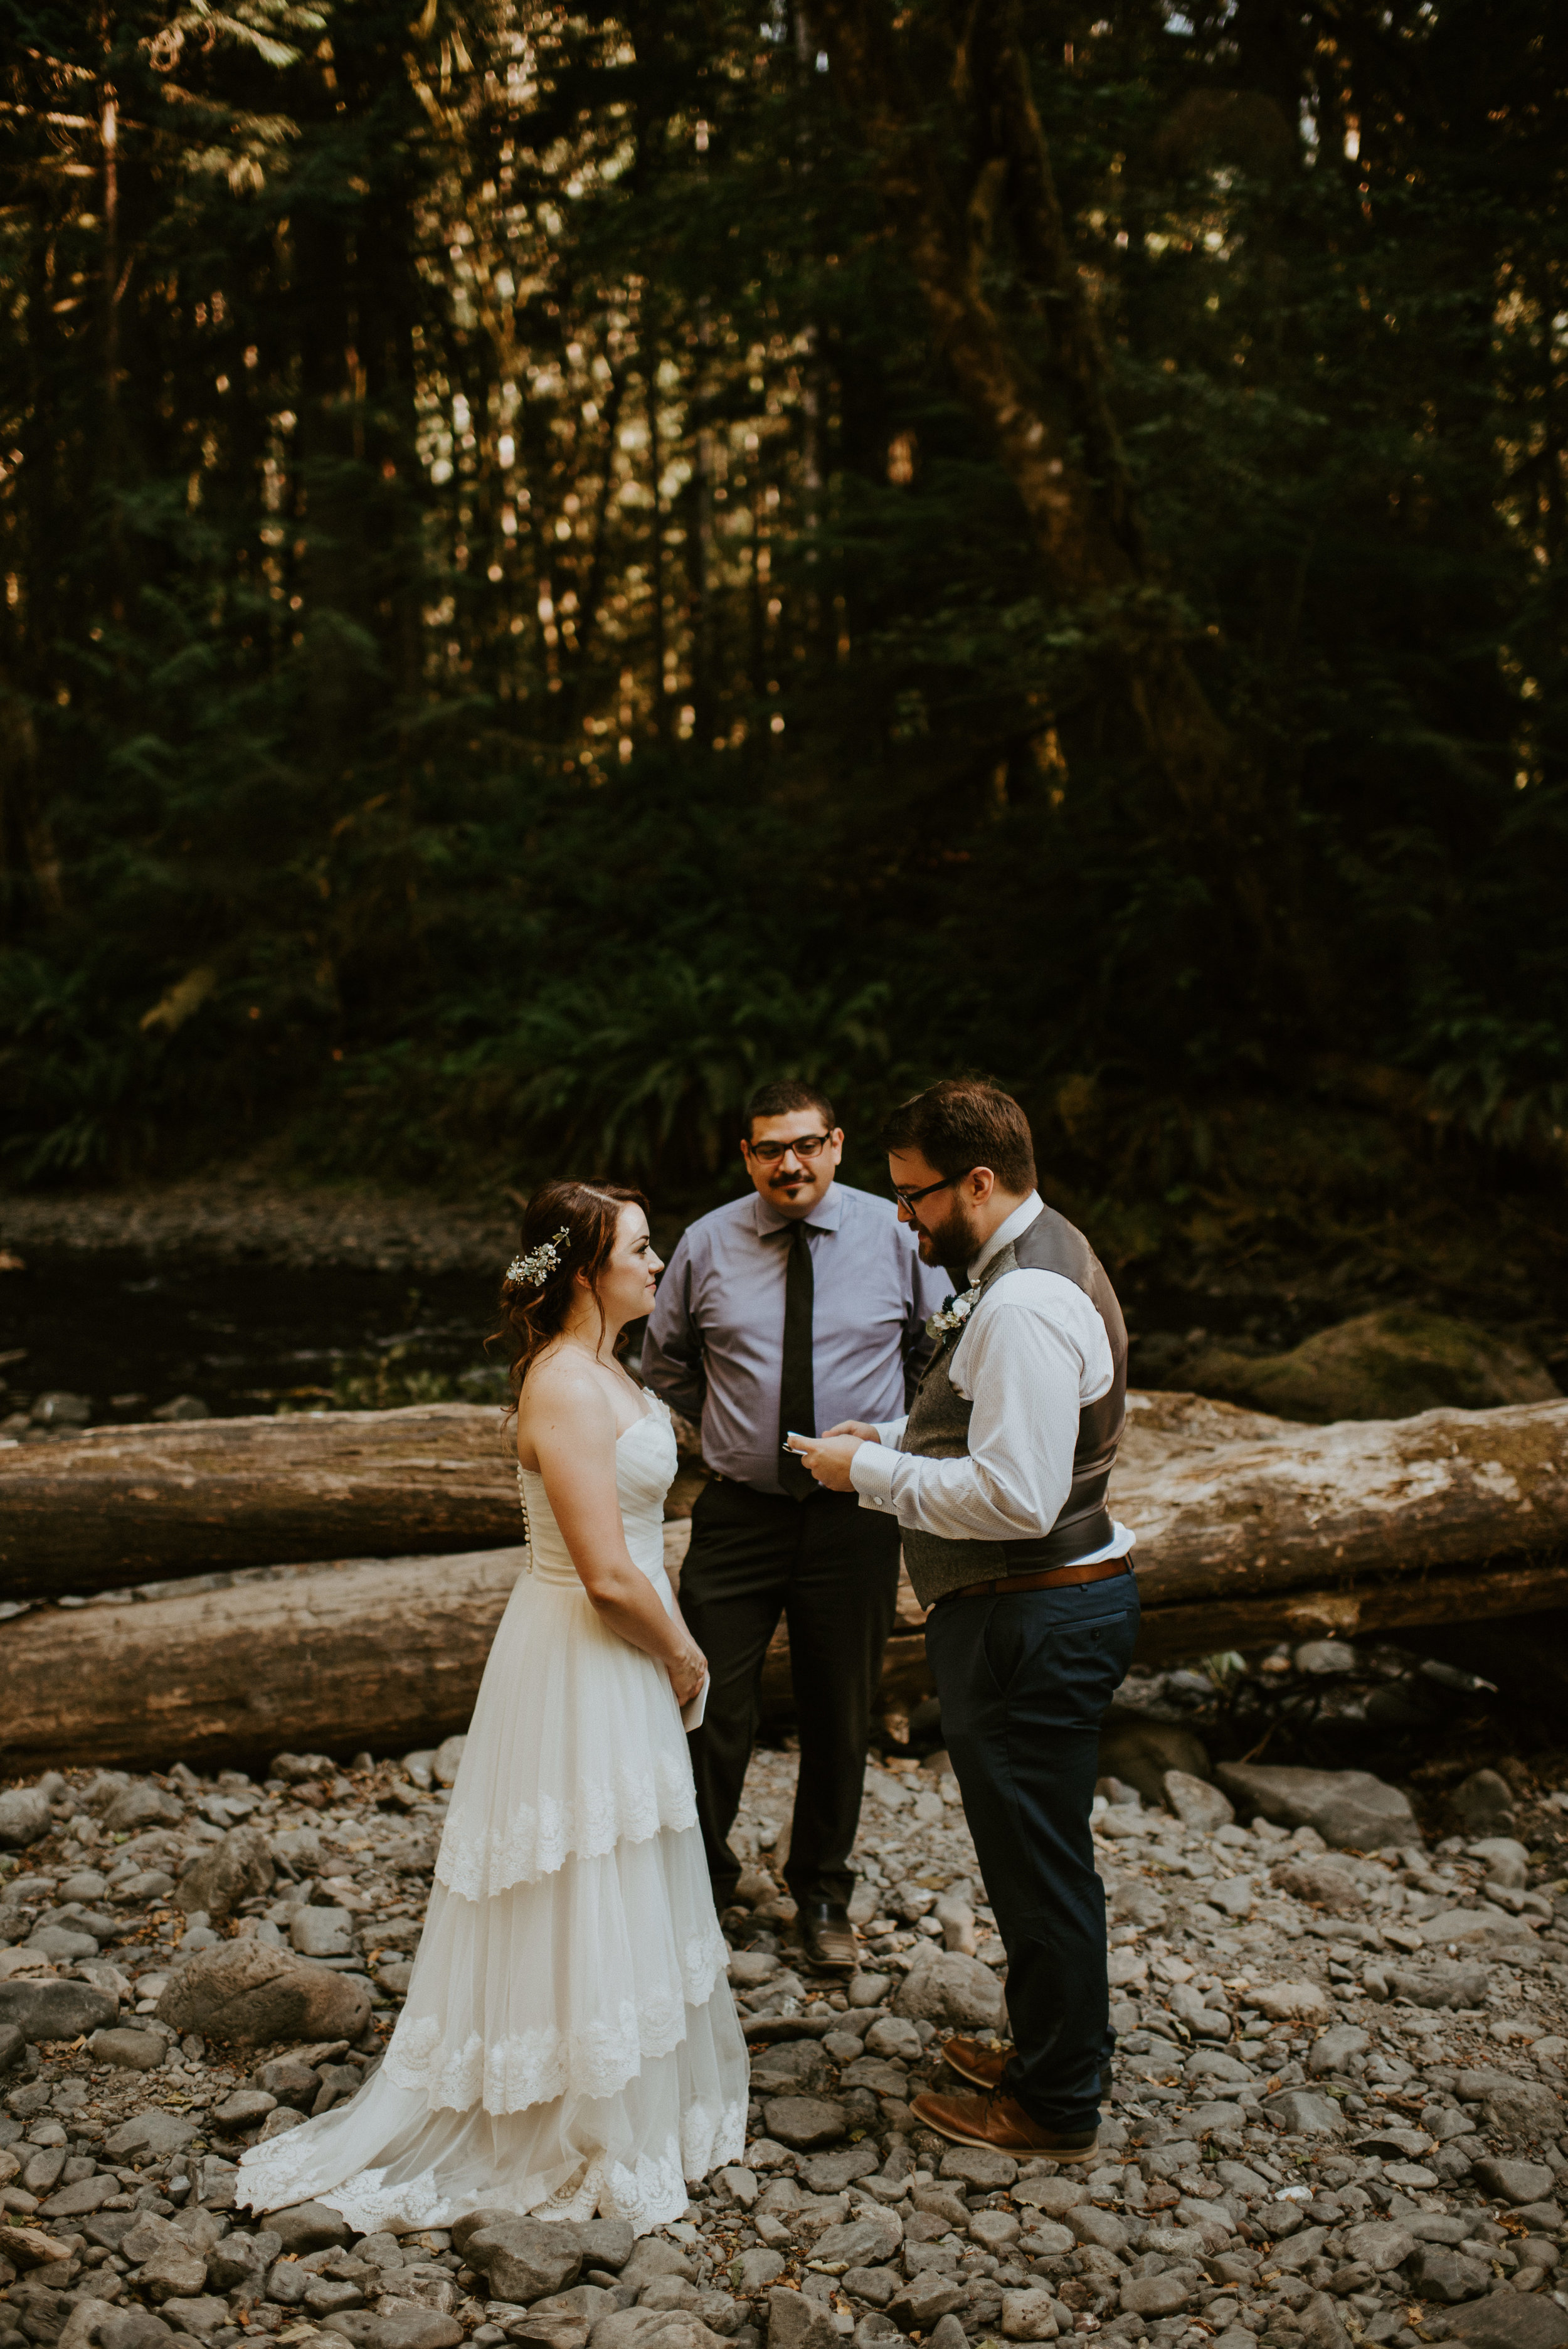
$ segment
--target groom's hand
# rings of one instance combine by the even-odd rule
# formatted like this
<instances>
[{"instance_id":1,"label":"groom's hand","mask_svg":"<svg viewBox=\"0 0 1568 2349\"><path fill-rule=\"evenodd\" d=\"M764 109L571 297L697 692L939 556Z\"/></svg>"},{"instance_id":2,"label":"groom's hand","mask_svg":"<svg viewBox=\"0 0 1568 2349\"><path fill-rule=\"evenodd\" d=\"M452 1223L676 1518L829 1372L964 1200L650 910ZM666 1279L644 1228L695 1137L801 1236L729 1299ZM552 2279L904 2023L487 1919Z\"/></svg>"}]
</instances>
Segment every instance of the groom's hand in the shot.
<instances>
[{"instance_id":1,"label":"groom's hand","mask_svg":"<svg viewBox=\"0 0 1568 2349\"><path fill-rule=\"evenodd\" d=\"M800 1456L811 1476L826 1488L847 1493L854 1490L850 1472L851 1461L864 1438L858 1434L835 1434L820 1439L792 1438L788 1446Z\"/></svg>"},{"instance_id":2,"label":"groom's hand","mask_svg":"<svg viewBox=\"0 0 1568 2349\"><path fill-rule=\"evenodd\" d=\"M880 1444L881 1440L877 1427L873 1424L851 1420L839 1423L823 1433L827 1438L847 1435L851 1435L868 1443Z\"/></svg>"}]
</instances>

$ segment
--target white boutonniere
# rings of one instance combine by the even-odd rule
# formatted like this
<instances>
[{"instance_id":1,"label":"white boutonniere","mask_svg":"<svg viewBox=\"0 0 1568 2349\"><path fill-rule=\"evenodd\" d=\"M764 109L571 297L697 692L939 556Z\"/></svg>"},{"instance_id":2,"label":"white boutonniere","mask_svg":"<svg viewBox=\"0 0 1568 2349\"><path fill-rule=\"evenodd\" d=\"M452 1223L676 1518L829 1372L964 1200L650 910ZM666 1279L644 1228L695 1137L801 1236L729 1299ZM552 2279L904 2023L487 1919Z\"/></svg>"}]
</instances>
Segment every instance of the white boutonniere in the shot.
<instances>
[{"instance_id":1,"label":"white boutonniere","mask_svg":"<svg viewBox=\"0 0 1568 2349\"><path fill-rule=\"evenodd\" d=\"M979 1286L975 1285L951 1299L947 1306L931 1316L925 1324L927 1335L934 1341L939 1341L950 1332L961 1330L982 1294Z\"/></svg>"}]
</instances>

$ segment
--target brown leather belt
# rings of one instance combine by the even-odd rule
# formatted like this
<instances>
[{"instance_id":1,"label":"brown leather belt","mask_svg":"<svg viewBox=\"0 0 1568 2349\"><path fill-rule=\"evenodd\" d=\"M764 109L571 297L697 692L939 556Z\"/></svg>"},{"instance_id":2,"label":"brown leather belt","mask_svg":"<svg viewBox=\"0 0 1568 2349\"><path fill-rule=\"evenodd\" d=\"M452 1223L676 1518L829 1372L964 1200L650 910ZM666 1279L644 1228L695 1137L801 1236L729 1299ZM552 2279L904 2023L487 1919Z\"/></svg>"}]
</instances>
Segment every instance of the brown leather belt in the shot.
<instances>
[{"instance_id":1,"label":"brown leather belt","mask_svg":"<svg viewBox=\"0 0 1568 2349\"><path fill-rule=\"evenodd\" d=\"M1125 1556L1084 1565L1071 1565L1054 1569L995 1578L959 1588L943 1594L935 1603L939 1606L950 1600L1089 1584L1133 1570L1130 1558Z\"/></svg>"}]
</instances>

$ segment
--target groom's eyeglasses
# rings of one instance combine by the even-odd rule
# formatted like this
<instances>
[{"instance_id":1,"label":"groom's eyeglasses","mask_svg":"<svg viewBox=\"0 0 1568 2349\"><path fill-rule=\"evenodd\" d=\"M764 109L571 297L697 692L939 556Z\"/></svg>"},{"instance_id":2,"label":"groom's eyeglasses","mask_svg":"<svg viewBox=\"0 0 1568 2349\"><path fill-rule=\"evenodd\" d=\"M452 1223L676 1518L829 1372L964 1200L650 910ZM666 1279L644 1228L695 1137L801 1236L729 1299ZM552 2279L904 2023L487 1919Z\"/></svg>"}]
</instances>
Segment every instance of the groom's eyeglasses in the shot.
<instances>
[{"instance_id":1,"label":"groom's eyeglasses","mask_svg":"<svg viewBox=\"0 0 1568 2349\"><path fill-rule=\"evenodd\" d=\"M962 1177L943 1178L929 1185L912 1189L894 1186L893 1195L898 1205L907 1210L912 1211L917 1203L936 1193L950 1186Z\"/></svg>"},{"instance_id":2,"label":"groom's eyeglasses","mask_svg":"<svg viewBox=\"0 0 1568 2349\"><path fill-rule=\"evenodd\" d=\"M766 1165L777 1164L788 1153L792 1153L805 1162L815 1160L831 1138L828 1133L782 1141L770 1140L747 1144L751 1156Z\"/></svg>"}]
</instances>

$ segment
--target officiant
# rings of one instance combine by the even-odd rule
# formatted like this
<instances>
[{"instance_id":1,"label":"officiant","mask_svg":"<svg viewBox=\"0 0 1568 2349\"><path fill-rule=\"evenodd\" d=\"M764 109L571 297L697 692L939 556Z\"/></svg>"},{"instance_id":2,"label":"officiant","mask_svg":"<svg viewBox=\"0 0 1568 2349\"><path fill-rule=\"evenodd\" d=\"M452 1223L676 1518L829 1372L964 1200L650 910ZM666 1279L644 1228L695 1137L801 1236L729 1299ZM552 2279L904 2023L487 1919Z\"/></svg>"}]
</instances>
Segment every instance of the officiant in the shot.
<instances>
[{"instance_id":1,"label":"officiant","mask_svg":"<svg viewBox=\"0 0 1568 2349\"><path fill-rule=\"evenodd\" d=\"M788 1625L800 1763L784 1877L799 1910L798 1939L806 1960L827 1970L852 1970L857 1953L848 1911L872 1702L895 1610L900 1543L897 1521L861 1508L855 1495L826 1492L782 1446L786 1433L814 1434L845 1420L901 1419L930 1346L924 1323L951 1293L948 1276L924 1265L892 1202L837 1181L844 1137L826 1094L808 1083L785 1079L764 1085L748 1103L740 1148L751 1192L697 1220L679 1241L660 1282L641 1358L644 1381L675 1410L701 1423L704 1459L713 1475L696 1504L679 1596L686 1621L711 1667L705 1721L691 1739L697 1803L717 1909L732 1904L742 1865L728 1845L758 1722L763 1658L782 1615Z\"/></svg>"}]
</instances>

